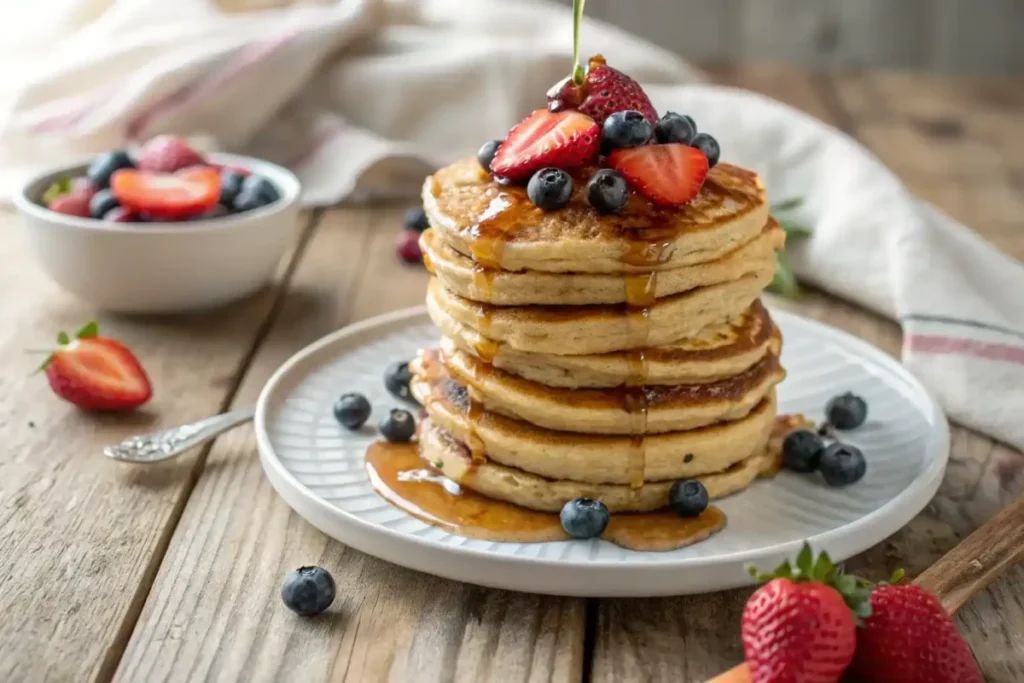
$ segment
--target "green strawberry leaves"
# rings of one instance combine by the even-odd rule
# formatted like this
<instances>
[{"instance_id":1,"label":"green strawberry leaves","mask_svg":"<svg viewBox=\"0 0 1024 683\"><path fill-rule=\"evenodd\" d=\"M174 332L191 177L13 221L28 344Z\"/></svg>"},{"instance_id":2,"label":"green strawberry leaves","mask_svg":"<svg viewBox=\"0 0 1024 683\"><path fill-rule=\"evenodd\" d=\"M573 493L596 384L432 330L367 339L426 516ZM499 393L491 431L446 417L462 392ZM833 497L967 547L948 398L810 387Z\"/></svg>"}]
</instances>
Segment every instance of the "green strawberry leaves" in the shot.
<instances>
[{"instance_id":1,"label":"green strawberry leaves","mask_svg":"<svg viewBox=\"0 0 1024 683\"><path fill-rule=\"evenodd\" d=\"M94 321L90 321L80 328L75 334L73 338L63 331L59 332L56 338L59 347L64 347L79 339L93 338L98 336L98 324ZM45 359L35 371L34 374L44 371L52 361L54 356L55 351L49 350L43 351L33 351L47 354Z\"/></svg>"},{"instance_id":2,"label":"green strawberry leaves","mask_svg":"<svg viewBox=\"0 0 1024 683\"><path fill-rule=\"evenodd\" d=\"M585 0L573 0L573 43L574 41L573 54L574 64L572 74L572 80L577 85L583 85L585 78L585 72L583 67L580 63L579 41L580 29L585 2Z\"/></svg>"},{"instance_id":3,"label":"green strawberry leaves","mask_svg":"<svg viewBox=\"0 0 1024 683\"><path fill-rule=\"evenodd\" d=\"M57 180L43 193L42 198L44 204L48 204L58 197L71 191L71 180L67 177L62 177Z\"/></svg>"},{"instance_id":4,"label":"green strawberry leaves","mask_svg":"<svg viewBox=\"0 0 1024 683\"><path fill-rule=\"evenodd\" d=\"M802 198L790 198L772 205L770 210L772 215L787 235L787 244L790 238L806 238L812 236L812 231L792 218L782 215L797 209L803 204ZM784 252L777 254L777 267L775 275L767 290L788 298L797 298L801 293L799 283L786 258Z\"/></svg>"}]
</instances>

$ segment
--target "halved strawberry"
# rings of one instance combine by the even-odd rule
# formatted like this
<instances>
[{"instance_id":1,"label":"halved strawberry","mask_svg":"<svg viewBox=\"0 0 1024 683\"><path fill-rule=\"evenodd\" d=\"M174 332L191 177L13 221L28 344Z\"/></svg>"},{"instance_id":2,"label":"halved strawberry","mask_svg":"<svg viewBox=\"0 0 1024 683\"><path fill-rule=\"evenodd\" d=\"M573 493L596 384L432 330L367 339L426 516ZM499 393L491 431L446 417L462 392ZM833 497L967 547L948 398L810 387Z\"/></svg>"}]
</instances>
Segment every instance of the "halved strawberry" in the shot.
<instances>
[{"instance_id":1,"label":"halved strawberry","mask_svg":"<svg viewBox=\"0 0 1024 683\"><path fill-rule=\"evenodd\" d=\"M569 169L586 164L597 156L600 144L600 128L594 120L580 112L568 111L555 113L544 109L537 109L513 128L499 148L491 164L493 174L515 181L527 180L536 170L546 167Z\"/></svg>"},{"instance_id":2,"label":"halved strawberry","mask_svg":"<svg viewBox=\"0 0 1024 683\"><path fill-rule=\"evenodd\" d=\"M124 168L114 173L111 182L112 191L120 203L136 212L167 220L172 220L201 214L217 203L220 190L220 172L216 168L204 166L184 169L174 174L156 173Z\"/></svg>"},{"instance_id":3,"label":"halved strawberry","mask_svg":"<svg viewBox=\"0 0 1024 683\"><path fill-rule=\"evenodd\" d=\"M681 205L694 199L700 191L709 169L708 159L701 151L680 143L671 143L613 150L608 158L609 165L621 173L637 191L657 204L668 206Z\"/></svg>"},{"instance_id":4,"label":"halved strawberry","mask_svg":"<svg viewBox=\"0 0 1024 683\"><path fill-rule=\"evenodd\" d=\"M583 84L579 86L569 77L553 86L548 93L549 110L556 111L575 109L591 117L600 125L613 113L620 111L635 110L640 111L651 124L655 125L658 120L657 112L639 84L627 75L607 65L603 57L596 55L589 60L587 72Z\"/></svg>"},{"instance_id":5,"label":"halved strawberry","mask_svg":"<svg viewBox=\"0 0 1024 683\"><path fill-rule=\"evenodd\" d=\"M79 331L73 340L63 333L58 336L59 348L50 356L40 369L45 371L50 387L57 396L87 410L112 411L133 409L147 402L152 395L151 384L142 366L129 349L114 339L99 336L96 324L90 323Z\"/></svg>"}]
</instances>

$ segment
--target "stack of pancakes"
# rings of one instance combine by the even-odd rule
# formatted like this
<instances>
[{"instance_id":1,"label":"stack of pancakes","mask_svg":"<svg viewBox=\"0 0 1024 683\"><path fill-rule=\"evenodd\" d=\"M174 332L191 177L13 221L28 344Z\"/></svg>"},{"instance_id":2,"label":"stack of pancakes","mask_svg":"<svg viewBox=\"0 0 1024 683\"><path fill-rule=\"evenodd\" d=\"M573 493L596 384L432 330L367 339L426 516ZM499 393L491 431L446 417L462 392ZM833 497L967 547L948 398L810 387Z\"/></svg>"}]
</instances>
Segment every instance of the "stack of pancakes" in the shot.
<instances>
[{"instance_id":1,"label":"stack of pancakes","mask_svg":"<svg viewBox=\"0 0 1024 683\"><path fill-rule=\"evenodd\" d=\"M547 213L531 204L523 188L501 184L470 159L448 166L426 180L422 199L432 227L421 238L425 261L432 274L427 300L430 315L443 334L439 348L425 351L412 363L412 391L428 413L419 435L420 456L460 484L485 495L536 510L555 511L577 496L601 499L612 512L653 510L665 506L674 480L699 478L713 499L739 490L777 465L766 448L776 415L775 386L785 375L778 361L782 340L758 297L773 277L785 234L769 216L764 188L755 174L725 163L712 168L698 197L684 206L661 208L636 195L615 215L602 215L590 207L585 195L586 169L575 177L573 197L567 207Z\"/></svg>"}]
</instances>

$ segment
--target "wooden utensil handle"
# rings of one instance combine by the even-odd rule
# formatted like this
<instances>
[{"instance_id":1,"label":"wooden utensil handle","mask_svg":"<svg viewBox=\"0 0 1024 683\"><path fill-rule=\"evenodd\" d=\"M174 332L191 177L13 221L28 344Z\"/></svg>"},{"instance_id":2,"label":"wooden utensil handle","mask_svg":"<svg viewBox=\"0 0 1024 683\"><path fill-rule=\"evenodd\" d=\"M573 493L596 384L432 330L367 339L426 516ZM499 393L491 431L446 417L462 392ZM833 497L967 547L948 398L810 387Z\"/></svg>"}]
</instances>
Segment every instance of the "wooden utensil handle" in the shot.
<instances>
[{"instance_id":1,"label":"wooden utensil handle","mask_svg":"<svg viewBox=\"0 0 1024 683\"><path fill-rule=\"evenodd\" d=\"M1024 495L999 512L916 578L913 582L937 596L946 610L952 614L985 588L1009 567L1024 560ZM751 683L751 677L745 663L740 665L712 679L706 683Z\"/></svg>"}]
</instances>

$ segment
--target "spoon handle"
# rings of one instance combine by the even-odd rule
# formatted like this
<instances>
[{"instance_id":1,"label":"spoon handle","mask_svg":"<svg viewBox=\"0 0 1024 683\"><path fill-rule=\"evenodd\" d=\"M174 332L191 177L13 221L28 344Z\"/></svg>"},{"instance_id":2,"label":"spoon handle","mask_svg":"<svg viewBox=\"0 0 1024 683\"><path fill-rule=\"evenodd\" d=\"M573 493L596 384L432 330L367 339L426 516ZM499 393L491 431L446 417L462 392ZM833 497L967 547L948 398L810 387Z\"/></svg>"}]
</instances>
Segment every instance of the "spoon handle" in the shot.
<instances>
[{"instance_id":1,"label":"spoon handle","mask_svg":"<svg viewBox=\"0 0 1024 683\"><path fill-rule=\"evenodd\" d=\"M133 436L118 444L106 447L103 452L108 457L123 462L142 464L158 462L174 458L192 447L205 442L236 426L252 420L255 414L255 407L248 407L209 417L199 421L143 435Z\"/></svg>"}]
</instances>

